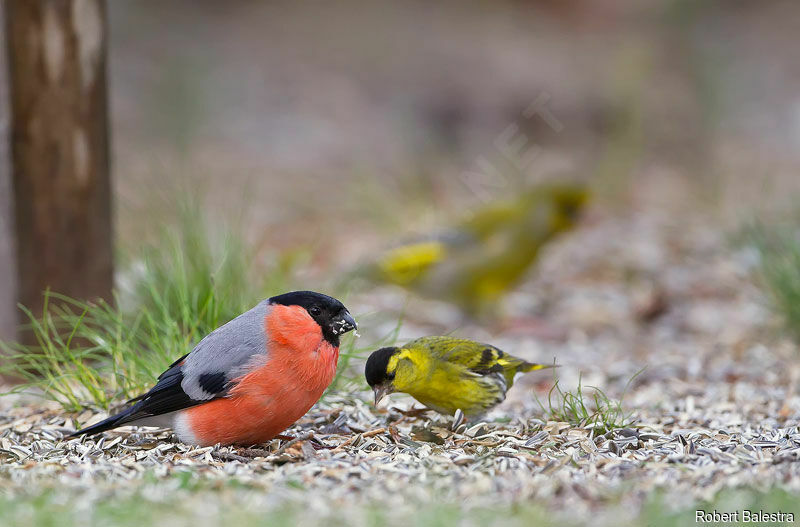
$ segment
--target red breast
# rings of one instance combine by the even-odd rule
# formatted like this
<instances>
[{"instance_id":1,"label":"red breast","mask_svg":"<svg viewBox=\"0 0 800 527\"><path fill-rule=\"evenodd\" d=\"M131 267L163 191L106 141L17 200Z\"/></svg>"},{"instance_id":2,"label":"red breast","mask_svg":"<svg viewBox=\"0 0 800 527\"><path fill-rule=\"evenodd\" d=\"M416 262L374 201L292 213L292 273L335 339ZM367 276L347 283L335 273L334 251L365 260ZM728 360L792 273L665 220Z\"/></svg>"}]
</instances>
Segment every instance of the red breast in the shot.
<instances>
[{"instance_id":1,"label":"red breast","mask_svg":"<svg viewBox=\"0 0 800 527\"><path fill-rule=\"evenodd\" d=\"M323 339L321 329L304 308L297 306L273 305L263 321L267 337L267 353L263 364L241 377L229 396L187 409L179 417L202 445L212 445L217 443L250 445L261 443L273 438L300 418L316 403L335 376L339 349Z\"/></svg>"}]
</instances>

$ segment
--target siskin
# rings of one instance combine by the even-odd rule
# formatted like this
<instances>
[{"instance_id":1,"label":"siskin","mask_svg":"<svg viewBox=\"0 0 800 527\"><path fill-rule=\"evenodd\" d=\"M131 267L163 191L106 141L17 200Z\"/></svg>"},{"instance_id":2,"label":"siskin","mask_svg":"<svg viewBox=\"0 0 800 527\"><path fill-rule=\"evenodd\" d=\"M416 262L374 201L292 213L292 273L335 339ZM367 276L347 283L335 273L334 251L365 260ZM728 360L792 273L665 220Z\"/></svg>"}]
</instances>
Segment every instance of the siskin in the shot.
<instances>
[{"instance_id":1,"label":"siskin","mask_svg":"<svg viewBox=\"0 0 800 527\"><path fill-rule=\"evenodd\" d=\"M407 393L425 406L442 414L453 415L458 408L468 417L479 416L504 400L507 390L513 385L515 374L551 367L546 365L531 363L510 355L495 347L470 340L444 336L429 336L414 340L401 347L386 347L373 352L366 362L365 373L367 382L374 392L376 405L386 395L393 392Z\"/></svg>"},{"instance_id":2,"label":"siskin","mask_svg":"<svg viewBox=\"0 0 800 527\"><path fill-rule=\"evenodd\" d=\"M437 235L401 245L387 251L371 264L366 274L376 280L396 284L431 297L452 301L470 315L479 315L494 311L495 302L519 283L531 266L536 262L541 248L558 235L573 228L588 198L588 190L583 185L550 183L532 187L511 199L492 202L475 211L470 218Z\"/></svg>"}]
</instances>

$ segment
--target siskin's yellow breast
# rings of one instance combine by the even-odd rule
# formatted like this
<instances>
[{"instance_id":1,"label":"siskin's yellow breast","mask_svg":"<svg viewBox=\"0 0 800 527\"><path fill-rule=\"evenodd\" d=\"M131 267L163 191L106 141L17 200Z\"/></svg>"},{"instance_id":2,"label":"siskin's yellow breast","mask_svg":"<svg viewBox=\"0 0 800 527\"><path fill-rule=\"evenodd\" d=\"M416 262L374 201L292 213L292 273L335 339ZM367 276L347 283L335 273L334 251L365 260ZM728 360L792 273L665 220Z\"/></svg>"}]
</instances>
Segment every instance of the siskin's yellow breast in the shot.
<instances>
[{"instance_id":1,"label":"siskin's yellow breast","mask_svg":"<svg viewBox=\"0 0 800 527\"><path fill-rule=\"evenodd\" d=\"M407 393L424 405L443 414L452 415L458 408L468 416L479 415L505 399L506 385L502 375L480 375L469 371L462 366L433 358L423 353L413 353L407 356L410 362L401 361L397 368L394 383L396 391Z\"/></svg>"}]
</instances>

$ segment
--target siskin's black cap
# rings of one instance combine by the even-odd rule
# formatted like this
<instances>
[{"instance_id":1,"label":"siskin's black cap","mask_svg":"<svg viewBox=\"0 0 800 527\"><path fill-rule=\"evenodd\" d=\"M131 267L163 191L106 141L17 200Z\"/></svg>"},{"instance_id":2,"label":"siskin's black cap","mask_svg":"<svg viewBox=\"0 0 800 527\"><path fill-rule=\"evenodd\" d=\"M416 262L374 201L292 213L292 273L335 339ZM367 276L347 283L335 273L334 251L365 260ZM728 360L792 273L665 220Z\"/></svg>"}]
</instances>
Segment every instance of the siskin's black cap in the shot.
<instances>
[{"instance_id":1,"label":"siskin's black cap","mask_svg":"<svg viewBox=\"0 0 800 527\"><path fill-rule=\"evenodd\" d=\"M387 369L389 361L392 356L400 351L398 347L384 347L373 352L369 357L365 366L365 376L368 384L372 387L395 378L395 373L387 374Z\"/></svg>"}]
</instances>

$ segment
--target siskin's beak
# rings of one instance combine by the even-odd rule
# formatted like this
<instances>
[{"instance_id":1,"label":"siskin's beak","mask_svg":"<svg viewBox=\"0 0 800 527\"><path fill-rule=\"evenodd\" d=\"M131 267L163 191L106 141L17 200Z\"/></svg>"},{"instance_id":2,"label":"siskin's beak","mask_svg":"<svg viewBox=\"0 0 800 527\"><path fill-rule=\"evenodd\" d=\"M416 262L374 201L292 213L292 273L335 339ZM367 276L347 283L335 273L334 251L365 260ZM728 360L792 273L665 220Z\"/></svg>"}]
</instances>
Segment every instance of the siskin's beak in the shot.
<instances>
[{"instance_id":1,"label":"siskin's beak","mask_svg":"<svg viewBox=\"0 0 800 527\"><path fill-rule=\"evenodd\" d=\"M388 384L380 384L373 387L374 395L375 398L374 401L376 408L382 398L394 391L393 386L387 383Z\"/></svg>"},{"instance_id":2,"label":"siskin's beak","mask_svg":"<svg viewBox=\"0 0 800 527\"><path fill-rule=\"evenodd\" d=\"M347 310L342 310L344 311L331 322L331 331L336 335L341 335L357 329L357 324L353 317Z\"/></svg>"}]
</instances>

